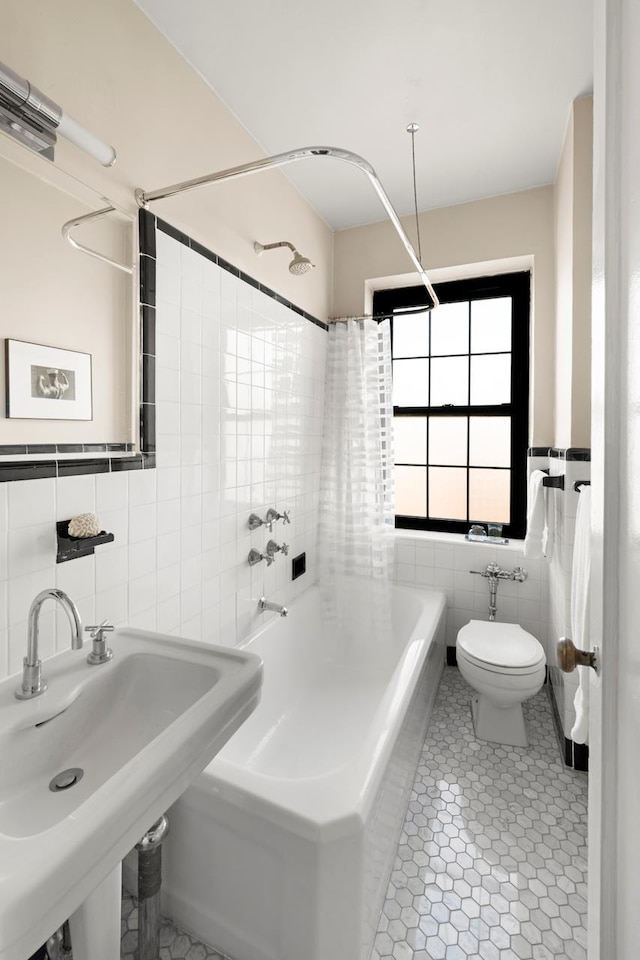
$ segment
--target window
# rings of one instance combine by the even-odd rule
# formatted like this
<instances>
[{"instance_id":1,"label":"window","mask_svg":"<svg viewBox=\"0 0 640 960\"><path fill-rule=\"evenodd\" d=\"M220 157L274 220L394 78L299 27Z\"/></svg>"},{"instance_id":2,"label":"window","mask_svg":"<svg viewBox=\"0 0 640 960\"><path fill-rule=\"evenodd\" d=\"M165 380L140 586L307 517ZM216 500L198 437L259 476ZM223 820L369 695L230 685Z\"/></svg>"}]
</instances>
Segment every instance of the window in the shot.
<instances>
[{"instance_id":1,"label":"window","mask_svg":"<svg viewBox=\"0 0 640 960\"><path fill-rule=\"evenodd\" d=\"M395 455L396 527L467 533L471 523L501 523L505 536L523 537L525 529L526 495L526 458L528 425L530 274L524 272L436 285L440 306L430 310L428 292L421 286L379 291L374 294L373 315L391 316Z\"/></svg>"}]
</instances>

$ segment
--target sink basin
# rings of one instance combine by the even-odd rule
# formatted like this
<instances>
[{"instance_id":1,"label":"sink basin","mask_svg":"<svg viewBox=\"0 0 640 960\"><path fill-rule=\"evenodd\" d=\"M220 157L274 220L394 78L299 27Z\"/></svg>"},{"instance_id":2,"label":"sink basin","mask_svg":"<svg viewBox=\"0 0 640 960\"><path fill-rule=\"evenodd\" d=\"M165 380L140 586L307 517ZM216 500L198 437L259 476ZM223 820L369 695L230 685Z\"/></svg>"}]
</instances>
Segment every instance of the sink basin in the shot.
<instances>
[{"instance_id":1,"label":"sink basin","mask_svg":"<svg viewBox=\"0 0 640 960\"><path fill-rule=\"evenodd\" d=\"M66 651L47 660L42 667L50 685L44 694L29 701L15 699L16 677L0 682L0 956L0 960L25 960L62 924L109 875L152 823L172 804L248 716L258 702L262 677L261 659L251 654L137 630L119 629L109 636L114 660L94 667L86 663L86 651ZM51 780L70 768L79 772L73 785L53 793Z\"/></svg>"}]
</instances>

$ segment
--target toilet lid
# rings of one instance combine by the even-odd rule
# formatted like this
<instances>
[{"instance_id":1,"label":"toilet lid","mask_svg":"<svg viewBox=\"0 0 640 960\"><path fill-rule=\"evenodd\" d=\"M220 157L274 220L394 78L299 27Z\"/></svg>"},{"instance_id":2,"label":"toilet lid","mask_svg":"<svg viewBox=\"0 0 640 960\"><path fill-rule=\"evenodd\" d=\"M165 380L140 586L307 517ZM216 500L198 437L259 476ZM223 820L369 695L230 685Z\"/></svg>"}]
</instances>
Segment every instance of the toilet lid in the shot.
<instances>
[{"instance_id":1,"label":"toilet lid","mask_svg":"<svg viewBox=\"0 0 640 960\"><path fill-rule=\"evenodd\" d=\"M460 629L457 638L458 645L470 656L479 661L497 666L513 668L524 668L534 666L544 659L544 651L538 640L517 624L471 620L469 624Z\"/></svg>"}]
</instances>

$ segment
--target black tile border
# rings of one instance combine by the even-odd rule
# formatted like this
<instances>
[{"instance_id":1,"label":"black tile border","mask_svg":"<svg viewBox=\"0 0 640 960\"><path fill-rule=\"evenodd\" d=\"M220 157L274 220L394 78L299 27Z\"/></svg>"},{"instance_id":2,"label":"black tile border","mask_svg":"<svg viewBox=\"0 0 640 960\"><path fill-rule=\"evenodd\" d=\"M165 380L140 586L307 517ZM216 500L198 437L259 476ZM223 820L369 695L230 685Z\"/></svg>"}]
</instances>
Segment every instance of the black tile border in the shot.
<instances>
[{"instance_id":1,"label":"black tile border","mask_svg":"<svg viewBox=\"0 0 640 960\"><path fill-rule=\"evenodd\" d=\"M145 214L155 220L157 229L173 239L189 247L224 270L250 285L272 299L324 330L328 332L328 324L320 320L247 274L187 235L161 219L155 217L147 211L141 211L141 214ZM153 293L153 305L155 305L155 283ZM148 228L145 223L145 235ZM141 238L144 233L141 229ZM148 299L146 303L152 303Z\"/></svg>"},{"instance_id":2,"label":"black tile border","mask_svg":"<svg viewBox=\"0 0 640 960\"><path fill-rule=\"evenodd\" d=\"M554 459L562 459L568 461L576 461L589 462L591 459L591 452L590 448L571 448L539 447L530 447L527 451L528 457L548 457Z\"/></svg>"}]
</instances>

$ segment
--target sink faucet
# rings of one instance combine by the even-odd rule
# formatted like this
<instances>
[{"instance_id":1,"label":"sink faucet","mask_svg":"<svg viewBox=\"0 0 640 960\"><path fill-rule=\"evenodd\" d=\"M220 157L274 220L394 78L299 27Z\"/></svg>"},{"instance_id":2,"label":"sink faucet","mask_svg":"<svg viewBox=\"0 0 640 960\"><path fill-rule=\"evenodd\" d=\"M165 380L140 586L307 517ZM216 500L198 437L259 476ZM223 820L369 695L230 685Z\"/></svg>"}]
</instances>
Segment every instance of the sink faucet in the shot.
<instances>
[{"instance_id":1,"label":"sink faucet","mask_svg":"<svg viewBox=\"0 0 640 960\"><path fill-rule=\"evenodd\" d=\"M22 684L16 691L15 696L19 699L29 699L40 695L46 690L48 685L46 680L41 673L41 661L38 656L39 624L39 618L41 607L48 598L58 601L65 611L70 622L72 637L71 649L81 649L83 645L83 640L81 619L76 606L69 596L61 590L54 588L50 588L42 591L36 596L31 605L28 616L28 642L27 655L23 661L23 673Z\"/></svg>"},{"instance_id":2,"label":"sink faucet","mask_svg":"<svg viewBox=\"0 0 640 960\"><path fill-rule=\"evenodd\" d=\"M284 617L288 616L288 611L287 607L275 602L268 600L262 596L258 602L258 607L260 612L271 611L275 612Z\"/></svg>"}]
</instances>

